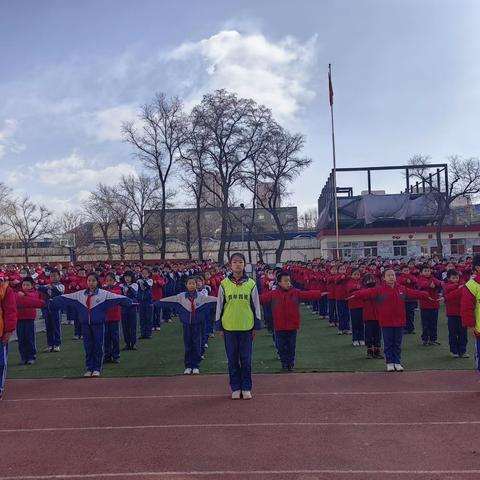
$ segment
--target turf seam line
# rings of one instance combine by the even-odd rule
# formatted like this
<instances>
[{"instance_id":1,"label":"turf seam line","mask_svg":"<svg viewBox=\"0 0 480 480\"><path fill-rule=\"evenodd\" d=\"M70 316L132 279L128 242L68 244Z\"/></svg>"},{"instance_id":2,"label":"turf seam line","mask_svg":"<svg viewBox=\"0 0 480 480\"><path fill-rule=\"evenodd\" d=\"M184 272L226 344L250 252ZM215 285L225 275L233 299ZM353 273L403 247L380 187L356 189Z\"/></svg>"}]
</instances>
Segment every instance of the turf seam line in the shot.
<instances>
[{"instance_id":1,"label":"turf seam line","mask_svg":"<svg viewBox=\"0 0 480 480\"><path fill-rule=\"evenodd\" d=\"M459 426L480 425L480 420L474 420L470 421L443 421L421 422L271 422L249 423L198 424L174 424L152 425L96 426L74 427L55 427L8 429L0 429L0 434L13 433L40 433L57 432L80 431L104 431L127 430L144 430L164 429L207 428L234 428L277 427L375 427L384 426L384 427L419 426L425 427L432 426Z\"/></svg>"},{"instance_id":2,"label":"turf seam line","mask_svg":"<svg viewBox=\"0 0 480 480\"><path fill-rule=\"evenodd\" d=\"M255 397L266 397L275 396L279 397L292 396L344 396L399 395L434 395L479 393L479 390L423 390L419 391L371 391L349 392L283 392L261 393L256 393ZM54 397L30 398L8 399L3 400L3 403L34 402L56 401L113 400L130 400L153 399L199 398L225 398L227 394L182 394L178 395L169 395L117 396L94 396L72 397Z\"/></svg>"},{"instance_id":3,"label":"turf seam line","mask_svg":"<svg viewBox=\"0 0 480 480\"><path fill-rule=\"evenodd\" d=\"M480 474L480 470L352 470L316 469L318 470L263 470L241 471L193 471L187 472L169 471L147 472L130 472L108 473L78 474L33 475L11 476L1 476L0 480L44 480L65 479L88 478L97 478L102 477L106 478L125 477L145 477L154 476L167 477L190 476L209 476L242 475L246 476L251 475L277 475L320 474L343 475L361 474L364 475L466 475L476 475Z\"/></svg>"}]
</instances>

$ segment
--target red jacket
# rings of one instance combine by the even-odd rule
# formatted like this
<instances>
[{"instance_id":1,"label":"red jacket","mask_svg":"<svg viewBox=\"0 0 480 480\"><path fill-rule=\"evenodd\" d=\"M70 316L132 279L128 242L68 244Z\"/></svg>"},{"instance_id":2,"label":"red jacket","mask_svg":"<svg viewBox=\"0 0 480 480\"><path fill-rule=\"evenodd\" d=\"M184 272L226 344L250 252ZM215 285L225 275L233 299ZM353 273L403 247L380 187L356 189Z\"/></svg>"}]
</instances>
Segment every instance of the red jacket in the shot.
<instances>
[{"instance_id":1,"label":"red jacket","mask_svg":"<svg viewBox=\"0 0 480 480\"><path fill-rule=\"evenodd\" d=\"M446 312L447 316L460 316L460 305L462 296L462 292L464 288L464 283L446 283L443 288L444 292L444 296L446 308Z\"/></svg>"},{"instance_id":2,"label":"red jacket","mask_svg":"<svg viewBox=\"0 0 480 480\"><path fill-rule=\"evenodd\" d=\"M1 305L3 316L3 331L0 331L0 338L3 334L12 332L15 330L17 321L17 308L15 292L11 287L6 287L5 294L3 300L1 301Z\"/></svg>"},{"instance_id":3,"label":"red jacket","mask_svg":"<svg viewBox=\"0 0 480 480\"><path fill-rule=\"evenodd\" d=\"M271 303L274 327L276 331L293 330L299 329L300 325L300 320L299 301L305 301L319 299L322 292L317 290L301 291L295 288L290 288L287 292L280 287L275 290L266 292L260 295L260 304Z\"/></svg>"},{"instance_id":4,"label":"red jacket","mask_svg":"<svg viewBox=\"0 0 480 480\"><path fill-rule=\"evenodd\" d=\"M328 274L326 278L327 289L328 293L328 299L335 300L336 300L336 290L335 279L335 275L331 274Z\"/></svg>"},{"instance_id":5,"label":"red jacket","mask_svg":"<svg viewBox=\"0 0 480 480\"><path fill-rule=\"evenodd\" d=\"M461 289L462 295L460 303L460 310L462 321L462 326L469 328L474 328L476 324L475 313L475 309L477 300L466 286L465 288ZM480 283L480 275L478 273L474 279L477 283ZM480 332L475 332L474 332L476 336L480 336Z\"/></svg>"},{"instance_id":6,"label":"red jacket","mask_svg":"<svg viewBox=\"0 0 480 480\"><path fill-rule=\"evenodd\" d=\"M428 309L430 310L439 308L438 293L438 288L441 287L442 283L432 275L432 276L428 278L420 276L417 281L417 289L428 293L427 297L434 299L433 301L427 298L419 301L420 309ZM431 285L433 281L434 286L432 289L430 285Z\"/></svg>"},{"instance_id":7,"label":"red jacket","mask_svg":"<svg viewBox=\"0 0 480 480\"><path fill-rule=\"evenodd\" d=\"M152 291L152 299L154 302L160 300L164 297L163 291L163 287L164 287L166 282L162 276L158 274L154 274L152 277L153 282Z\"/></svg>"},{"instance_id":8,"label":"red jacket","mask_svg":"<svg viewBox=\"0 0 480 480\"><path fill-rule=\"evenodd\" d=\"M106 319L107 322L111 322L120 321L121 319L121 306L115 306L113 307L112 307L107 310ZM123 293L119 285L115 284L111 286L104 286L103 288L108 291L115 294L122 295L123 295Z\"/></svg>"},{"instance_id":9,"label":"red jacket","mask_svg":"<svg viewBox=\"0 0 480 480\"><path fill-rule=\"evenodd\" d=\"M362 288L362 283L360 279L354 281L351 277L347 283L347 291L349 296L350 296ZM349 308L350 309L354 309L363 308L364 301L360 299L356 298L355 298L348 300Z\"/></svg>"},{"instance_id":10,"label":"red jacket","mask_svg":"<svg viewBox=\"0 0 480 480\"><path fill-rule=\"evenodd\" d=\"M335 285L336 299L339 300L345 300L349 295L348 296L347 284L349 280L348 276L345 274L339 275L339 274L335 276Z\"/></svg>"},{"instance_id":11,"label":"red jacket","mask_svg":"<svg viewBox=\"0 0 480 480\"><path fill-rule=\"evenodd\" d=\"M420 299L428 298L428 293L410 289L397 285L393 287L383 284L372 288L362 289L353 295L364 300L374 300L377 312L377 316L380 326L385 327L402 327L406 325L406 315L405 302L407 298Z\"/></svg>"},{"instance_id":12,"label":"red jacket","mask_svg":"<svg viewBox=\"0 0 480 480\"><path fill-rule=\"evenodd\" d=\"M18 293L16 294L17 314L17 320L35 320L36 316L36 308L45 308L45 301L41 299L38 292L34 290L26 292L22 295Z\"/></svg>"}]
</instances>

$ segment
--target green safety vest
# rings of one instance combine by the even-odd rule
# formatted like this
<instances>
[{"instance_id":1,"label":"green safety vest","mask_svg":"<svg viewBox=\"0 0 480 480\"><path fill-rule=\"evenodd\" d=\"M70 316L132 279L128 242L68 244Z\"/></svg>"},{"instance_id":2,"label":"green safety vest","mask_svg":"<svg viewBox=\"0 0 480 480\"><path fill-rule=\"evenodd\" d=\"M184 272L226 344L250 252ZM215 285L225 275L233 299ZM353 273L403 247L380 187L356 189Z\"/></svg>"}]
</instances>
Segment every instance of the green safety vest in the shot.
<instances>
[{"instance_id":1,"label":"green safety vest","mask_svg":"<svg viewBox=\"0 0 480 480\"><path fill-rule=\"evenodd\" d=\"M225 300L224 308L221 320L223 328L228 331L248 331L254 329L254 313L251 306L251 298L252 292L257 283L251 278L239 285L232 282L229 278L226 278L220 283L224 290Z\"/></svg>"},{"instance_id":2,"label":"green safety vest","mask_svg":"<svg viewBox=\"0 0 480 480\"><path fill-rule=\"evenodd\" d=\"M471 293L476 299L475 312L475 332L480 334L480 284L475 281L476 280L471 279L465 285Z\"/></svg>"}]
</instances>

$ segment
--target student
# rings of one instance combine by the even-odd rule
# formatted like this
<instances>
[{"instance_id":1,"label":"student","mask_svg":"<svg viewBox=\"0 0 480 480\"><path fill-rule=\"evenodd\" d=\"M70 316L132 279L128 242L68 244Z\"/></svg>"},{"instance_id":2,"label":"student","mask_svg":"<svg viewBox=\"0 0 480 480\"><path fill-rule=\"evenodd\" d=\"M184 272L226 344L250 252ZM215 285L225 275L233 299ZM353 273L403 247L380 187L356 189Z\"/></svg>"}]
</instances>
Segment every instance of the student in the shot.
<instances>
[{"instance_id":1,"label":"student","mask_svg":"<svg viewBox=\"0 0 480 480\"><path fill-rule=\"evenodd\" d=\"M70 287L71 291L70 294L80 290L85 290L87 287L87 273L85 268L81 267L78 269L77 276L73 280ZM77 314L75 310L72 311L75 312L70 314L73 318L74 326L74 339L81 339L81 326L80 321ZM68 307L67 310L68 313Z\"/></svg>"},{"instance_id":2,"label":"student","mask_svg":"<svg viewBox=\"0 0 480 480\"><path fill-rule=\"evenodd\" d=\"M87 289L84 291L80 291L55 297L50 301L52 309L58 309L67 305L71 305L77 310L82 327L82 334L86 358L86 366L87 370L83 377L99 377L103 366L104 343L106 316L108 310L117 305L128 306L132 304L132 300L124 296L115 294L99 288L99 277L94 273L90 273L87 278Z\"/></svg>"},{"instance_id":3,"label":"student","mask_svg":"<svg viewBox=\"0 0 480 480\"><path fill-rule=\"evenodd\" d=\"M104 363L113 363L118 364L120 361L120 330L119 326L121 320L122 310L120 306L111 307L107 312L106 319L104 343ZM104 289L109 292L119 295L121 295L122 291L116 280L116 275L112 272L108 272L105 277Z\"/></svg>"},{"instance_id":4,"label":"student","mask_svg":"<svg viewBox=\"0 0 480 480\"><path fill-rule=\"evenodd\" d=\"M2 276L0 279L0 399L2 398L4 390L7 373L8 357L8 345L10 338L16 327L17 317L17 305L14 291L5 280Z\"/></svg>"},{"instance_id":5,"label":"student","mask_svg":"<svg viewBox=\"0 0 480 480\"><path fill-rule=\"evenodd\" d=\"M365 330L365 343L367 347L367 359L383 359L384 357L381 353L381 329L378 320L377 310L375 303L375 299L364 299L362 302L362 319L364 320ZM371 274L366 274L363 279L362 286L367 289L376 287L377 283L376 276Z\"/></svg>"},{"instance_id":6,"label":"student","mask_svg":"<svg viewBox=\"0 0 480 480\"><path fill-rule=\"evenodd\" d=\"M152 302L154 303L153 312L153 316L152 323L154 331L160 331L161 327L161 307L156 303L164 297L163 293L163 289L165 285L165 279L161 276L159 267L154 267L152 271L152 278L153 282L152 291Z\"/></svg>"},{"instance_id":7,"label":"student","mask_svg":"<svg viewBox=\"0 0 480 480\"><path fill-rule=\"evenodd\" d=\"M134 282L134 275L132 271L126 271L123 276L122 282L120 286L123 295L131 299L135 304L125 305L122 308L122 328L125 345L124 350L136 350L137 332L137 308L138 284Z\"/></svg>"},{"instance_id":8,"label":"student","mask_svg":"<svg viewBox=\"0 0 480 480\"><path fill-rule=\"evenodd\" d=\"M449 340L450 353L453 358L460 358L458 357L468 358L469 356L466 352L467 348L468 338L467 329L462 326L460 311L460 305L464 284L460 281L460 277L457 271L451 269L447 271L446 282L443 287L444 293L444 297L448 322Z\"/></svg>"},{"instance_id":9,"label":"student","mask_svg":"<svg viewBox=\"0 0 480 480\"><path fill-rule=\"evenodd\" d=\"M401 286L396 283L396 275L394 270L390 269L385 269L383 273L384 283L375 287L364 289L354 293L352 297L359 298L365 300L374 300L379 321L382 331L387 371L392 372L405 370L401 364L401 350L403 334L403 330L406 323L406 317L404 305L405 299L409 297L413 299L424 299L428 298L428 293L414 290Z\"/></svg>"},{"instance_id":10,"label":"student","mask_svg":"<svg viewBox=\"0 0 480 480\"><path fill-rule=\"evenodd\" d=\"M475 354L475 361L476 369L480 371L480 255L475 255L471 264L472 272L474 276L465 284L465 288L462 289L462 295L460 307L462 322L462 326L468 328L472 328L475 336L475 345L476 349Z\"/></svg>"},{"instance_id":11,"label":"student","mask_svg":"<svg viewBox=\"0 0 480 480\"><path fill-rule=\"evenodd\" d=\"M349 335L352 333L350 329L350 315L347 298L348 297L347 284L349 280L347 273L347 269L345 264L341 264L338 269L338 273L335 277L336 305L338 320L338 335Z\"/></svg>"},{"instance_id":12,"label":"student","mask_svg":"<svg viewBox=\"0 0 480 480\"><path fill-rule=\"evenodd\" d=\"M354 298L348 301L348 305L349 309L352 326L352 346L365 346L365 327L364 325L362 308L363 302L360 300ZM347 291L348 295L351 295L362 287L362 282L360 276L360 272L357 268L351 271L351 277L347 284Z\"/></svg>"},{"instance_id":13,"label":"student","mask_svg":"<svg viewBox=\"0 0 480 480\"><path fill-rule=\"evenodd\" d=\"M332 265L329 272L326 276L326 280L328 296L328 309L329 327L338 327L338 318L336 304L336 297L335 278L337 274L337 270L336 266Z\"/></svg>"},{"instance_id":14,"label":"student","mask_svg":"<svg viewBox=\"0 0 480 480\"><path fill-rule=\"evenodd\" d=\"M211 317L214 310L214 304L211 304L209 309L203 314L202 325L202 359L204 358L205 350L208 346L209 337L212 330L212 326ZM202 275L196 276L197 288L197 292L201 295L210 296L211 288L205 284L204 279Z\"/></svg>"},{"instance_id":15,"label":"student","mask_svg":"<svg viewBox=\"0 0 480 480\"><path fill-rule=\"evenodd\" d=\"M197 279L195 276L185 277L185 283L186 291L170 297L166 297L155 303L175 309L178 314L183 327L183 336L185 353L184 358L185 375L193 374L196 375L200 373L200 365L202 353L202 339L203 325L206 314L211 304L217 303L217 298L202 294L197 291Z\"/></svg>"},{"instance_id":16,"label":"student","mask_svg":"<svg viewBox=\"0 0 480 480\"><path fill-rule=\"evenodd\" d=\"M425 264L421 267L420 276L417 281L417 289L428 293L427 298L419 301L422 324L422 337L423 345L441 345L437 340L437 330L439 306L439 301L438 290L441 286L441 281L436 278L432 275L432 271L429 265Z\"/></svg>"},{"instance_id":17,"label":"student","mask_svg":"<svg viewBox=\"0 0 480 480\"><path fill-rule=\"evenodd\" d=\"M140 328L141 334L140 339L152 339L152 319L153 315L152 298L152 293L153 281L150 277L150 270L144 267L141 271L141 277L137 280L138 288L139 313L140 321Z\"/></svg>"},{"instance_id":18,"label":"student","mask_svg":"<svg viewBox=\"0 0 480 480\"><path fill-rule=\"evenodd\" d=\"M16 327L20 360L19 365L32 365L36 362L36 353L37 355L36 344L35 328L36 308L45 308L45 301L41 300L38 293L34 288L34 281L32 277L24 277L22 283L22 290L16 294L17 308L17 325Z\"/></svg>"},{"instance_id":19,"label":"student","mask_svg":"<svg viewBox=\"0 0 480 480\"><path fill-rule=\"evenodd\" d=\"M329 293L318 290L301 291L292 287L290 275L288 272L280 272L277 276L277 287L275 290L267 291L260 296L260 304L271 304L274 328L282 369L290 371L294 370L297 332L300 327L300 315L299 302L304 301L308 301L320 299L322 295L326 296Z\"/></svg>"},{"instance_id":20,"label":"student","mask_svg":"<svg viewBox=\"0 0 480 480\"><path fill-rule=\"evenodd\" d=\"M415 334L415 310L417 307L417 301L408 301L405 303L406 313L406 325L404 333L407 334ZM406 265L402 267L400 277L399 275L398 281L399 285L414 289L417 283L417 279L411 272L410 268Z\"/></svg>"},{"instance_id":21,"label":"student","mask_svg":"<svg viewBox=\"0 0 480 480\"><path fill-rule=\"evenodd\" d=\"M60 281L60 273L56 268L50 272L49 278L51 283L47 285L42 285L38 287L39 292L45 293L46 307L43 311L45 321L47 341L47 347L44 352L59 352L61 343L61 334L60 311L57 309L50 309L50 302L55 298L65 293L65 287Z\"/></svg>"},{"instance_id":22,"label":"student","mask_svg":"<svg viewBox=\"0 0 480 480\"><path fill-rule=\"evenodd\" d=\"M240 253L234 253L230 258L231 273L220 283L216 313L216 328L223 332L225 348L228 361L229 376L232 393L232 399L251 399L252 381L251 375L252 365L253 339L255 335L255 329L261 329L261 312L258 293L255 281L247 276L245 269L246 261L244 255Z\"/></svg>"}]
</instances>

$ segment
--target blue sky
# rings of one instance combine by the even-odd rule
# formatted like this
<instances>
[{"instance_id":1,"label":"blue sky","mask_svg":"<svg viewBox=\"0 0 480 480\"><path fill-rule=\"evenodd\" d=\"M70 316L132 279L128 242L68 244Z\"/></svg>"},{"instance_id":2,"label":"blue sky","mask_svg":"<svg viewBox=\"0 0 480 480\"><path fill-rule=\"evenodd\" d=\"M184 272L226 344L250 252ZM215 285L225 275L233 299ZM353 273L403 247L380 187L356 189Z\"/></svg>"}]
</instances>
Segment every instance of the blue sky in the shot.
<instances>
[{"instance_id":1,"label":"blue sky","mask_svg":"<svg viewBox=\"0 0 480 480\"><path fill-rule=\"evenodd\" d=\"M75 208L98 181L115 182L121 175L141 171L128 146L120 141L120 121L134 118L139 105L149 100L157 90L183 97L188 107L198 101L203 93L222 86L266 104L287 128L307 134L306 154L314 160L311 167L291 188L289 203L298 205L301 210L314 206L331 166L330 122L326 79L327 63L333 64L338 166L403 164L414 154L429 154L435 162L443 162L449 154L479 156L480 80L480 1L470 0L241 1L181 1L68 0L16 1L0 0L0 149L1 181L58 211ZM375 188L401 189L402 177L379 175L373 178ZM365 186L358 177L339 177L339 185ZM179 195L177 205L185 200Z\"/></svg>"}]
</instances>

